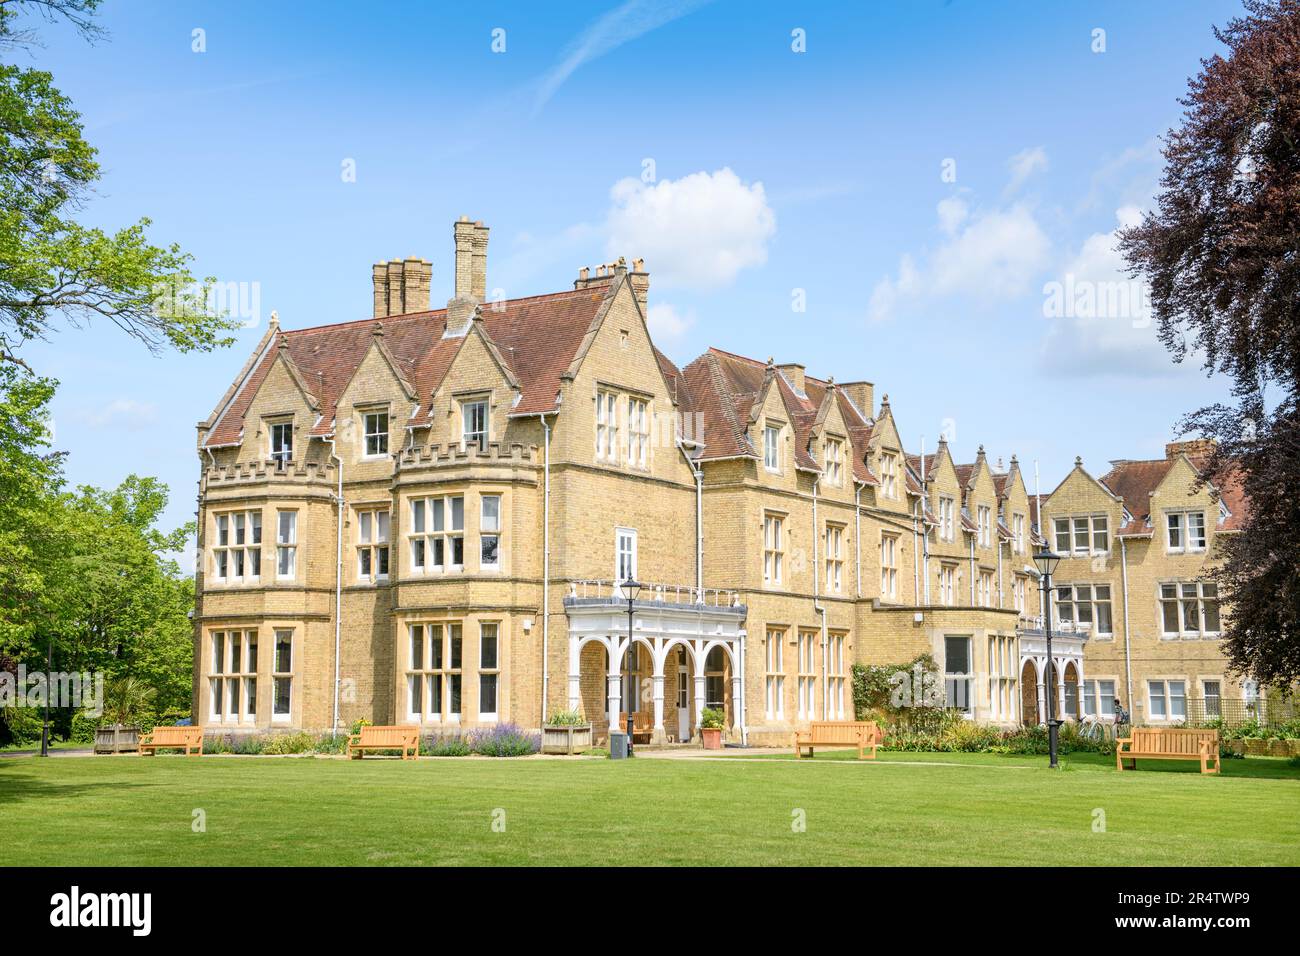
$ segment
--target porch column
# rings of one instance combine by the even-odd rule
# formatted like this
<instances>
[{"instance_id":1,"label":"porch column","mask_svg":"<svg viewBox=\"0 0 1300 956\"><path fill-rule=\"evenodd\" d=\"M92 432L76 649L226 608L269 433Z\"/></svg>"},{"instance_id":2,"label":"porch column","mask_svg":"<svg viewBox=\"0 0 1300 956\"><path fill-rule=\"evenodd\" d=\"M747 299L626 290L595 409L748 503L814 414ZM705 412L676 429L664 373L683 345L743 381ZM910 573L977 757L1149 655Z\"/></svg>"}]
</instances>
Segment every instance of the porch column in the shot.
<instances>
[{"instance_id":1,"label":"porch column","mask_svg":"<svg viewBox=\"0 0 1300 956\"><path fill-rule=\"evenodd\" d=\"M580 658L579 641L577 637L571 635L569 642L568 695L568 708L573 711L579 710L581 703L580 670Z\"/></svg>"},{"instance_id":2,"label":"porch column","mask_svg":"<svg viewBox=\"0 0 1300 956\"><path fill-rule=\"evenodd\" d=\"M1065 696L1064 692L1065 684L1065 669L1063 660L1058 662L1053 668L1058 678L1057 685L1057 701L1056 714L1059 720L1066 718L1065 705Z\"/></svg>"},{"instance_id":3,"label":"porch column","mask_svg":"<svg viewBox=\"0 0 1300 956\"><path fill-rule=\"evenodd\" d=\"M702 723L702 716L705 705L705 691L706 683L705 676L701 673L697 672L694 677L695 730L697 733Z\"/></svg>"},{"instance_id":4,"label":"porch column","mask_svg":"<svg viewBox=\"0 0 1300 956\"><path fill-rule=\"evenodd\" d=\"M1042 661L1038 659L1036 663L1037 671L1037 697L1038 723L1045 724L1047 717L1047 697L1046 693L1047 683L1047 670Z\"/></svg>"},{"instance_id":5,"label":"porch column","mask_svg":"<svg viewBox=\"0 0 1300 956\"><path fill-rule=\"evenodd\" d=\"M739 733L742 724L743 712L742 681L733 664L733 675L731 679L732 699L732 729Z\"/></svg>"},{"instance_id":6,"label":"porch column","mask_svg":"<svg viewBox=\"0 0 1300 956\"><path fill-rule=\"evenodd\" d=\"M613 733L621 730L620 723L621 697L621 668L623 653L623 642L617 639L610 639L607 645L609 649L608 661L607 690L609 733Z\"/></svg>"}]
</instances>

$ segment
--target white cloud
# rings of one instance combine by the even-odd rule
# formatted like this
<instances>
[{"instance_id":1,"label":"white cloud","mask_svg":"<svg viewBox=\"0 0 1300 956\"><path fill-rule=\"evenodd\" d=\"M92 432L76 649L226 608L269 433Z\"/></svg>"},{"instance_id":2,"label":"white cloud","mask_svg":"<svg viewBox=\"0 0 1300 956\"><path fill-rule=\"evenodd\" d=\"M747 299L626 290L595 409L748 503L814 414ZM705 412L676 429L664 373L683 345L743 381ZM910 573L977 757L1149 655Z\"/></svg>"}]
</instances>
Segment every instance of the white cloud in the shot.
<instances>
[{"instance_id":1,"label":"white cloud","mask_svg":"<svg viewBox=\"0 0 1300 956\"><path fill-rule=\"evenodd\" d=\"M1116 211L1117 229L1090 235L1043 287L1045 317L1052 323L1043 342L1043 365L1054 373L1073 377L1179 375L1195 370L1199 364L1193 356L1180 365L1174 364L1171 353L1159 342L1146 287L1142 281L1129 278L1123 256L1117 246L1117 231L1140 221L1141 211L1137 206L1124 206Z\"/></svg>"},{"instance_id":2,"label":"white cloud","mask_svg":"<svg viewBox=\"0 0 1300 956\"><path fill-rule=\"evenodd\" d=\"M1008 159L1008 166L1011 172L1011 177L1004 191L1004 196L1008 196L1014 193L1032 176L1047 169L1049 164L1045 149L1040 146L1025 149Z\"/></svg>"},{"instance_id":3,"label":"white cloud","mask_svg":"<svg viewBox=\"0 0 1300 956\"><path fill-rule=\"evenodd\" d=\"M741 270L765 263L768 244L776 232L776 223L761 181L746 185L729 167L711 173L700 171L675 180L661 180L651 185L630 177L619 181L611 189L612 206L607 221L607 252L613 256L644 257L657 285L710 289L729 285Z\"/></svg>"},{"instance_id":4,"label":"white cloud","mask_svg":"<svg viewBox=\"0 0 1300 956\"><path fill-rule=\"evenodd\" d=\"M694 322L694 312L681 313L674 305L664 302L658 302L649 306L647 314L647 324L653 338L657 340L671 340L680 338Z\"/></svg>"},{"instance_id":5,"label":"white cloud","mask_svg":"<svg viewBox=\"0 0 1300 956\"><path fill-rule=\"evenodd\" d=\"M941 201L937 208L940 230L949 237L919 267L911 256L902 256L897 277L887 277L877 282L868 305L868 318L875 322L890 319L901 305L934 297L962 296L984 303L1021 296L1031 289L1031 280L1047 264L1050 242L1027 205L1018 204L1007 208L971 214L964 200L954 197Z\"/></svg>"},{"instance_id":6,"label":"white cloud","mask_svg":"<svg viewBox=\"0 0 1300 956\"><path fill-rule=\"evenodd\" d=\"M104 405L98 406L84 415L84 420L88 425L98 428L122 426L129 430L139 430L155 423L158 417L158 407L151 403L137 401L133 399L121 398Z\"/></svg>"},{"instance_id":7,"label":"white cloud","mask_svg":"<svg viewBox=\"0 0 1300 956\"><path fill-rule=\"evenodd\" d=\"M583 65L611 52L624 44L694 11L708 0L685 0L657 3L652 0L630 0L598 18L566 48L559 62L540 78L534 100L534 113L539 112L570 76Z\"/></svg>"}]
</instances>

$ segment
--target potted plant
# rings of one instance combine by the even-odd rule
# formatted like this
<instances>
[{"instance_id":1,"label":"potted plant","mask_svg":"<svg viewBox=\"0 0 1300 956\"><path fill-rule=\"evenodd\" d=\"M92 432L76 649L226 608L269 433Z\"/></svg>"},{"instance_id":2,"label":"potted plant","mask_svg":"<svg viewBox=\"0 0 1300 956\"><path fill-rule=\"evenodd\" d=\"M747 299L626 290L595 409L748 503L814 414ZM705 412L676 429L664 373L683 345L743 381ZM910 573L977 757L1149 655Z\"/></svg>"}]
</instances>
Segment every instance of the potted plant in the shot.
<instances>
[{"instance_id":1,"label":"potted plant","mask_svg":"<svg viewBox=\"0 0 1300 956\"><path fill-rule=\"evenodd\" d=\"M542 730L542 753L573 755L589 749L593 746L592 726L578 709L556 711L551 714Z\"/></svg>"},{"instance_id":2,"label":"potted plant","mask_svg":"<svg viewBox=\"0 0 1300 956\"><path fill-rule=\"evenodd\" d=\"M722 733L725 723L725 714L723 710L718 708L705 708L702 713L701 722L701 732L703 748L709 750L720 750L722 746Z\"/></svg>"},{"instance_id":3,"label":"potted plant","mask_svg":"<svg viewBox=\"0 0 1300 956\"><path fill-rule=\"evenodd\" d=\"M103 722L95 731L95 753L118 753L138 750L140 727L138 723L141 717L147 714L155 693L154 688L132 675L112 680L105 689L103 704Z\"/></svg>"}]
</instances>

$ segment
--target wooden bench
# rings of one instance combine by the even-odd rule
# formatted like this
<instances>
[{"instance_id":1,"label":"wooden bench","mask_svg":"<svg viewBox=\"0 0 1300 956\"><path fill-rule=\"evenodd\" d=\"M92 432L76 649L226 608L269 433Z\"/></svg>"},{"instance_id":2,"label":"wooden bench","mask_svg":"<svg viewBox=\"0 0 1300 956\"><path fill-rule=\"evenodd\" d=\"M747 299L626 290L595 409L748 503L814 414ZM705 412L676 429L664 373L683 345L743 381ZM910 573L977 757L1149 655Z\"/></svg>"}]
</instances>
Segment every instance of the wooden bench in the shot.
<instances>
[{"instance_id":1,"label":"wooden bench","mask_svg":"<svg viewBox=\"0 0 1300 956\"><path fill-rule=\"evenodd\" d=\"M415 726L361 726L360 733L349 736L346 753L349 759L360 759L365 750L400 750L403 759L413 759L418 756L419 728Z\"/></svg>"},{"instance_id":2,"label":"wooden bench","mask_svg":"<svg viewBox=\"0 0 1300 956\"><path fill-rule=\"evenodd\" d=\"M815 748L845 747L858 749L858 759L874 759L881 735L875 721L812 721L807 731L796 731L794 735L795 754L797 758L803 758L803 750L807 749L809 758L813 757Z\"/></svg>"},{"instance_id":3,"label":"wooden bench","mask_svg":"<svg viewBox=\"0 0 1300 956\"><path fill-rule=\"evenodd\" d=\"M1130 736L1116 741L1117 770L1124 771L1124 760L1132 760L1132 769L1136 769L1137 759L1199 760L1202 773L1220 773L1219 734L1217 730L1174 728L1132 728Z\"/></svg>"},{"instance_id":4,"label":"wooden bench","mask_svg":"<svg viewBox=\"0 0 1300 956\"><path fill-rule=\"evenodd\" d=\"M634 712L632 737L634 744L649 744L653 737L653 730L652 717L649 713Z\"/></svg>"},{"instance_id":5,"label":"wooden bench","mask_svg":"<svg viewBox=\"0 0 1300 956\"><path fill-rule=\"evenodd\" d=\"M159 726L141 736L138 745L141 755L156 755L157 749L184 749L186 757L190 755L192 750L197 755L203 755L203 728L194 726Z\"/></svg>"}]
</instances>

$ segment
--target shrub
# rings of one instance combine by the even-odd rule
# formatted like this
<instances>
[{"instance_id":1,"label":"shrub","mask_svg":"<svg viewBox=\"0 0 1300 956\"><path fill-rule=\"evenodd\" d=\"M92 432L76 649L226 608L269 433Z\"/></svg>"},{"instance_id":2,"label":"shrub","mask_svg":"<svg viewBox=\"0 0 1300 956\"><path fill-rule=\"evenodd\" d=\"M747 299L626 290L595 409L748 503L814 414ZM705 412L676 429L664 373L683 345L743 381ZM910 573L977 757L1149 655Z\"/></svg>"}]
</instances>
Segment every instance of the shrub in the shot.
<instances>
[{"instance_id":1,"label":"shrub","mask_svg":"<svg viewBox=\"0 0 1300 956\"><path fill-rule=\"evenodd\" d=\"M336 735L327 733L319 736L314 742L313 751L320 754L340 754L345 751L347 743L347 736L340 734Z\"/></svg>"},{"instance_id":2,"label":"shrub","mask_svg":"<svg viewBox=\"0 0 1300 956\"><path fill-rule=\"evenodd\" d=\"M474 732L471 736L470 745L475 753L487 756L506 757L528 755L538 752L540 748L540 735L528 733L513 723L509 723Z\"/></svg>"},{"instance_id":3,"label":"shrub","mask_svg":"<svg viewBox=\"0 0 1300 956\"><path fill-rule=\"evenodd\" d=\"M99 723L98 718L87 714L83 711L77 711L73 716L70 729L69 739L78 743L90 743L94 741L95 731Z\"/></svg>"},{"instance_id":4,"label":"shrub","mask_svg":"<svg viewBox=\"0 0 1300 956\"><path fill-rule=\"evenodd\" d=\"M370 719L362 717L355 720L351 725L350 734L355 735L359 734L363 726L371 726L372 722Z\"/></svg>"},{"instance_id":5,"label":"shrub","mask_svg":"<svg viewBox=\"0 0 1300 956\"><path fill-rule=\"evenodd\" d=\"M264 743L261 752L266 754L285 755L306 753L312 751L316 742L312 736L304 732L271 735Z\"/></svg>"},{"instance_id":6,"label":"shrub","mask_svg":"<svg viewBox=\"0 0 1300 956\"><path fill-rule=\"evenodd\" d=\"M556 727L583 726L587 724L587 720L580 710L561 710L553 712L547 720L547 726Z\"/></svg>"},{"instance_id":7,"label":"shrub","mask_svg":"<svg viewBox=\"0 0 1300 956\"><path fill-rule=\"evenodd\" d=\"M706 708L702 711L701 720L701 727L705 729L722 729L725 725L725 711L719 708Z\"/></svg>"},{"instance_id":8,"label":"shrub","mask_svg":"<svg viewBox=\"0 0 1300 956\"><path fill-rule=\"evenodd\" d=\"M43 722L42 714L40 708L24 707L7 707L0 710L0 715L13 743L20 745L36 742L40 740Z\"/></svg>"},{"instance_id":9,"label":"shrub","mask_svg":"<svg viewBox=\"0 0 1300 956\"><path fill-rule=\"evenodd\" d=\"M469 756L473 750L468 740L458 733L452 733L421 739L419 747L419 754L427 756L452 757Z\"/></svg>"}]
</instances>

